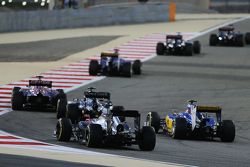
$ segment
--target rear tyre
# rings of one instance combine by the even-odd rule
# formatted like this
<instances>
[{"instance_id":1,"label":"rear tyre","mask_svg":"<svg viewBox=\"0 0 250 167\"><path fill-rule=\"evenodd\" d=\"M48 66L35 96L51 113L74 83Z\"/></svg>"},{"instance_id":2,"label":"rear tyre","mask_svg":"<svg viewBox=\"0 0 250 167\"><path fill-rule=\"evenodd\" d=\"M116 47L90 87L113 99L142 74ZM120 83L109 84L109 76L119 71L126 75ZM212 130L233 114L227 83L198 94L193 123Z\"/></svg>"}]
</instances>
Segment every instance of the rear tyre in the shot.
<instances>
[{"instance_id":1,"label":"rear tyre","mask_svg":"<svg viewBox=\"0 0 250 167\"><path fill-rule=\"evenodd\" d=\"M185 118L177 118L176 117L175 122L172 123L174 124L173 127L171 136L175 139L184 139L186 137L187 133L187 122Z\"/></svg>"},{"instance_id":2,"label":"rear tyre","mask_svg":"<svg viewBox=\"0 0 250 167\"><path fill-rule=\"evenodd\" d=\"M57 115L57 119L62 118L64 118L66 116L67 104L67 99L66 98L62 98L58 100L57 105L56 111Z\"/></svg>"},{"instance_id":3,"label":"rear tyre","mask_svg":"<svg viewBox=\"0 0 250 167\"><path fill-rule=\"evenodd\" d=\"M148 123L146 124L154 128L155 132L155 133L159 133L158 132L160 128L160 117L158 113L156 112L149 112L147 115L146 122Z\"/></svg>"},{"instance_id":4,"label":"rear tyre","mask_svg":"<svg viewBox=\"0 0 250 167\"><path fill-rule=\"evenodd\" d=\"M221 132L220 137L222 142L233 142L235 138L235 127L234 123L230 120L223 120L222 123L221 128Z\"/></svg>"},{"instance_id":5,"label":"rear tyre","mask_svg":"<svg viewBox=\"0 0 250 167\"><path fill-rule=\"evenodd\" d=\"M131 77L132 76L131 63L132 62L128 62L124 64L122 69L124 77Z\"/></svg>"},{"instance_id":6,"label":"rear tyre","mask_svg":"<svg viewBox=\"0 0 250 167\"><path fill-rule=\"evenodd\" d=\"M58 141L62 141L67 142L70 140L72 132L72 125L69 119L65 118L62 118L58 120L56 127L56 137Z\"/></svg>"},{"instance_id":7,"label":"rear tyre","mask_svg":"<svg viewBox=\"0 0 250 167\"><path fill-rule=\"evenodd\" d=\"M187 56L192 56L193 54L193 45L190 43L186 43L185 48L185 52L183 53Z\"/></svg>"},{"instance_id":8,"label":"rear tyre","mask_svg":"<svg viewBox=\"0 0 250 167\"><path fill-rule=\"evenodd\" d=\"M200 54L201 49L201 45L199 41L194 41L193 46L193 50L195 54Z\"/></svg>"},{"instance_id":9,"label":"rear tyre","mask_svg":"<svg viewBox=\"0 0 250 167\"><path fill-rule=\"evenodd\" d=\"M210 35L209 44L211 46L216 46L218 42L218 39L216 34L212 34Z\"/></svg>"},{"instance_id":10,"label":"rear tyre","mask_svg":"<svg viewBox=\"0 0 250 167\"><path fill-rule=\"evenodd\" d=\"M157 55L164 55L165 48L164 43L160 42L158 42L156 47L156 51Z\"/></svg>"},{"instance_id":11,"label":"rear tyre","mask_svg":"<svg viewBox=\"0 0 250 167\"><path fill-rule=\"evenodd\" d=\"M133 74L138 75L142 74L141 73L141 68L142 64L140 60L135 60L132 66Z\"/></svg>"},{"instance_id":12,"label":"rear tyre","mask_svg":"<svg viewBox=\"0 0 250 167\"><path fill-rule=\"evenodd\" d=\"M11 100L12 110L21 110L23 109L24 97L22 93L21 91L20 93L20 89L22 88L18 87L14 87L12 91L12 95Z\"/></svg>"},{"instance_id":13,"label":"rear tyre","mask_svg":"<svg viewBox=\"0 0 250 167\"><path fill-rule=\"evenodd\" d=\"M244 45L244 43L243 34L240 34L236 36L236 46L243 47Z\"/></svg>"},{"instance_id":14,"label":"rear tyre","mask_svg":"<svg viewBox=\"0 0 250 167\"><path fill-rule=\"evenodd\" d=\"M67 107L66 114L66 118L70 119L73 124L78 123L78 122L80 119L82 115L82 113L80 109L79 111L78 104L79 103L71 103L73 104L68 104Z\"/></svg>"},{"instance_id":15,"label":"rear tyre","mask_svg":"<svg viewBox=\"0 0 250 167\"><path fill-rule=\"evenodd\" d=\"M245 35L245 42L246 44L250 44L250 32L247 32Z\"/></svg>"},{"instance_id":16,"label":"rear tyre","mask_svg":"<svg viewBox=\"0 0 250 167\"><path fill-rule=\"evenodd\" d=\"M86 139L85 137L86 142L86 146L89 147L100 147L102 145L103 135L102 129L101 125L97 124L89 124L88 128L87 126L86 135Z\"/></svg>"},{"instance_id":17,"label":"rear tyre","mask_svg":"<svg viewBox=\"0 0 250 167\"><path fill-rule=\"evenodd\" d=\"M141 130L141 131L139 139L139 146L140 150L145 151L150 151L154 150L156 142L156 136L153 128L149 126L144 126Z\"/></svg>"},{"instance_id":18,"label":"rear tyre","mask_svg":"<svg viewBox=\"0 0 250 167\"><path fill-rule=\"evenodd\" d=\"M90 75L94 75L94 76L98 74L99 68L99 64L97 60L91 60L89 64L89 73Z\"/></svg>"}]
</instances>

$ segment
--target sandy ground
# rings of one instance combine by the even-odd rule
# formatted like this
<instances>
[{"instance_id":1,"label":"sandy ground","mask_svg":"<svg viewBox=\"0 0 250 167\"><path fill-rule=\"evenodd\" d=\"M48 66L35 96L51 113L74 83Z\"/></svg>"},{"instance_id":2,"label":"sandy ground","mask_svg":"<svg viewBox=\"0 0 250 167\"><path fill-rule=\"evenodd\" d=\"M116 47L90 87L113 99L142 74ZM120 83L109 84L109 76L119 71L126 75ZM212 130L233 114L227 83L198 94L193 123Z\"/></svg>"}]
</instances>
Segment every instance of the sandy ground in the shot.
<instances>
[{"instance_id":1,"label":"sandy ground","mask_svg":"<svg viewBox=\"0 0 250 167\"><path fill-rule=\"evenodd\" d=\"M80 60L86 57L95 55L101 52L120 45L137 37L141 37L148 34L155 33L185 32L196 32L204 30L208 28L228 21L234 19L239 18L247 14L185 14L179 14L176 18L176 22L154 23L147 24L129 25L111 26L90 28L70 29L59 30L39 31L28 32L8 33L0 34L0 44L25 42L46 40L55 39L75 37L88 36L94 36L99 35L108 36L113 35L124 36L117 39L101 45L97 47L85 50L81 52L73 54L72 55L58 61L51 62L47 62L39 63L41 62L23 63L0 63L0 85L6 84L12 82L35 75L37 75L44 71L65 65L71 62L75 62Z\"/></svg>"}]
</instances>

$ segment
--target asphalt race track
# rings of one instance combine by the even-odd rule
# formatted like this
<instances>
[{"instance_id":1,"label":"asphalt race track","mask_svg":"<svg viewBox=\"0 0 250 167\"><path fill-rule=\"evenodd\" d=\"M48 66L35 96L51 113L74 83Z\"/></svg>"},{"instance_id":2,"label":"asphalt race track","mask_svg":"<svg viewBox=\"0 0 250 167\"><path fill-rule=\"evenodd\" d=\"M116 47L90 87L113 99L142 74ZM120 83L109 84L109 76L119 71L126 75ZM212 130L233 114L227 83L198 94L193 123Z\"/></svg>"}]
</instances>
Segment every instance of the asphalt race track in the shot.
<instances>
[{"instance_id":1,"label":"asphalt race track","mask_svg":"<svg viewBox=\"0 0 250 167\"><path fill-rule=\"evenodd\" d=\"M142 114L142 119L144 122L146 114L150 111L157 111L163 116L170 112L179 111L184 111L187 99L197 99L199 104L208 105L219 105L223 108L222 119L232 119L236 125L236 138L234 143L223 143L218 140L212 141L182 140L175 140L161 134L157 134L157 144L155 150L151 152L140 152L137 146L119 149L113 148L91 149L77 143L63 143L57 142L52 136L53 130L56 124L55 113L29 112L18 111L9 113L2 116L0 120L1 129L8 132L25 137L56 144L114 154L146 159L201 166L236 166L238 167L249 166L250 154L250 76L250 46L240 47L212 47L208 46L209 34L199 37L202 44L202 53L193 57L169 56L159 56L143 64L143 74L140 76L135 76L130 79L126 78L108 78L68 93L68 99L77 98L81 98L84 90L89 86L93 86L103 91L110 91L114 105L123 105L128 109L138 109ZM235 29L244 32L250 31L250 20L233 24L237 28Z\"/></svg>"},{"instance_id":2,"label":"asphalt race track","mask_svg":"<svg viewBox=\"0 0 250 167\"><path fill-rule=\"evenodd\" d=\"M83 167L81 166L88 167L105 167L102 165L96 165L77 163L72 163L63 161L51 160L46 159L29 157L25 156L10 155L4 154L0 154L0 156L1 166L5 167L7 166L11 166L16 167L14 166L23 167L70 167Z\"/></svg>"}]
</instances>

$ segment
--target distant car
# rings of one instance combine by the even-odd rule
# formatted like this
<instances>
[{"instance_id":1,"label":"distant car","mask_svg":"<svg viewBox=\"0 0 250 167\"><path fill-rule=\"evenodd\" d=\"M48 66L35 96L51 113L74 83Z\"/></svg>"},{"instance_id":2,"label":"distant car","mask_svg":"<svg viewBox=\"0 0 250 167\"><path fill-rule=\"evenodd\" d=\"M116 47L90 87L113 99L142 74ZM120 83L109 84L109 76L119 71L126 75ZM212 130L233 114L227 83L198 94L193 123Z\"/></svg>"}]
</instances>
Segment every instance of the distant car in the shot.
<instances>
[{"instance_id":1,"label":"distant car","mask_svg":"<svg viewBox=\"0 0 250 167\"><path fill-rule=\"evenodd\" d=\"M237 32L233 31L236 29L231 25L223 27L222 27L218 29L218 33L216 34L212 34L210 35L209 44L211 46L236 46L243 47L244 45L244 34L239 32ZM250 44L250 33L246 33L245 36L245 42L246 44Z\"/></svg>"},{"instance_id":2,"label":"distant car","mask_svg":"<svg viewBox=\"0 0 250 167\"><path fill-rule=\"evenodd\" d=\"M157 43L156 50L157 55L176 55L191 56L194 54L192 53L199 54L200 54L201 49L201 45L199 41L197 40L193 42L184 40L182 35L178 34L179 35L167 35L166 38L166 43L160 42Z\"/></svg>"},{"instance_id":3,"label":"distant car","mask_svg":"<svg viewBox=\"0 0 250 167\"><path fill-rule=\"evenodd\" d=\"M133 75L131 74L139 75L141 74L141 70L142 64L140 60L136 60L132 62L133 61L128 61L124 59L119 57L119 53L117 49L116 49L114 53L101 53L101 58L100 63L96 60L91 60L89 64L89 74L92 75L99 75L97 74L108 76L119 76L130 77Z\"/></svg>"},{"instance_id":4,"label":"distant car","mask_svg":"<svg viewBox=\"0 0 250 167\"><path fill-rule=\"evenodd\" d=\"M138 111L134 110L126 110L121 106L113 106L110 100L110 92L94 92L92 87L88 91L84 92L84 99L76 99L72 101L68 102L66 117L59 119L56 128L56 136L58 141L69 141L72 139L81 143L85 143L87 147L117 146L130 146L135 144L139 146L140 150L145 150L150 151L154 149L156 140L154 131L152 127L146 126L140 127L140 115ZM132 120L133 120L131 124L127 123L125 120L131 116Z\"/></svg>"},{"instance_id":5,"label":"distant car","mask_svg":"<svg viewBox=\"0 0 250 167\"><path fill-rule=\"evenodd\" d=\"M55 89L57 90L52 89L52 81L46 81L42 80L42 76L38 76L38 80L29 80L29 83L26 88L16 87L13 88L12 93L11 102L13 111L14 110L49 110L56 111L57 107L58 100L60 100L62 104L63 102L64 103L64 107L66 107L67 97L63 90L61 89ZM63 107L62 105L60 106Z\"/></svg>"},{"instance_id":6,"label":"distant car","mask_svg":"<svg viewBox=\"0 0 250 167\"><path fill-rule=\"evenodd\" d=\"M209 139L220 138L224 142L233 142L235 138L235 126L232 120L222 120L221 115L221 107L217 106L196 106L194 100L189 101L187 110L184 112L169 114L162 120L157 112L152 112L148 113L147 117L146 124L154 127L156 133L162 128L163 132L176 139L196 138L201 139Z\"/></svg>"}]
</instances>

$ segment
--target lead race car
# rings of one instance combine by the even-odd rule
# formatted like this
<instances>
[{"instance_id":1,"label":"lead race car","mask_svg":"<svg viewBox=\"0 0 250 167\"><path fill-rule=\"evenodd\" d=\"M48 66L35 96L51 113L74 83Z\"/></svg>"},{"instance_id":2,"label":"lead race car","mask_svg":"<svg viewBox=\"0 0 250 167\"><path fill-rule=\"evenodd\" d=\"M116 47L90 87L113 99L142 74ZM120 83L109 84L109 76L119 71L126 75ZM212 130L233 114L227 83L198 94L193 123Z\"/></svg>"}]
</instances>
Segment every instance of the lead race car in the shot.
<instances>
[{"instance_id":1,"label":"lead race car","mask_svg":"<svg viewBox=\"0 0 250 167\"><path fill-rule=\"evenodd\" d=\"M236 29L232 26L234 25L230 25L228 26L222 27L218 29L218 33L216 34L212 34L210 35L209 44L211 46L236 46L243 47L244 45L244 34L239 32L235 32L234 30ZM246 44L250 44L250 34L249 32L245 34L245 42Z\"/></svg>"},{"instance_id":2,"label":"lead race car","mask_svg":"<svg viewBox=\"0 0 250 167\"><path fill-rule=\"evenodd\" d=\"M57 103L59 99L61 101L61 107L63 107L63 103L62 102L64 102L64 107L66 107L67 97L63 90L61 89L52 89L52 81L46 81L42 80L42 76L37 76L38 80L29 80L29 83L26 88L16 87L13 88L12 92L11 101L12 109L15 110L49 110L56 111L57 107Z\"/></svg>"},{"instance_id":3,"label":"lead race car","mask_svg":"<svg viewBox=\"0 0 250 167\"><path fill-rule=\"evenodd\" d=\"M119 76L130 77L133 75L131 74L139 75L141 74L141 70L142 64L140 60L136 60L132 62L133 61L128 61L124 59L119 57L119 50L117 49L115 49L114 53L101 53L101 58L100 63L96 60L91 60L89 64L89 74L94 76L99 74L109 76Z\"/></svg>"},{"instance_id":4,"label":"lead race car","mask_svg":"<svg viewBox=\"0 0 250 167\"><path fill-rule=\"evenodd\" d=\"M193 42L184 40L182 35L178 34L176 35L167 35L166 38L166 43L160 42L157 43L156 50L157 55L176 55L191 56L194 54L192 53L199 54L200 54L201 49L201 45L199 41L197 40Z\"/></svg>"},{"instance_id":5,"label":"lead race car","mask_svg":"<svg viewBox=\"0 0 250 167\"><path fill-rule=\"evenodd\" d=\"M106 92L94 92L93 88L89 88L89 91L84 92L84 99L77 99L68 102L66 117L59 119L56 127L55 134L58 141L62 141L67 142L72 139L81 143L85 143L87 147L115 146L130 146L134 144L139 145L140 150L150 151L154 149L156 141L155 133L152 127L148 126L144 126L140 129L140 115L138 111L134 110L126 110L121 106L113 106L110 100L110 93ZM132 122L125 121L129 118L132 118Z\"/></svg>"},{"instance_id":6,"label":"lead race car","mask_svg":"<svg viewBox=\"0 0 250 167\"><path fill-rule=\"evenodd\" d=\"M190 100L186 111L184 112L169 114L162 120L157 112L152 112L148 113L147 117L146 124L154 127L156 133L161 129L167 134L172 137L176 139L194 138L203 139L209 139L220 138L224 142L233 142L235 138L235 126L232 120L221 120L221 107L217 106L197 106L195 100ZM211 116L215 114L215 118Z\"/></svg>"}]
</instances>

